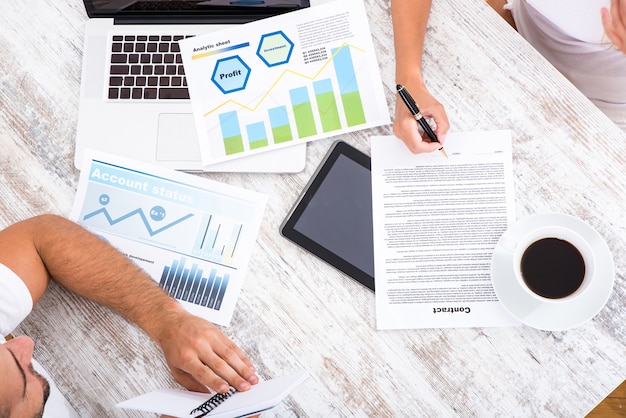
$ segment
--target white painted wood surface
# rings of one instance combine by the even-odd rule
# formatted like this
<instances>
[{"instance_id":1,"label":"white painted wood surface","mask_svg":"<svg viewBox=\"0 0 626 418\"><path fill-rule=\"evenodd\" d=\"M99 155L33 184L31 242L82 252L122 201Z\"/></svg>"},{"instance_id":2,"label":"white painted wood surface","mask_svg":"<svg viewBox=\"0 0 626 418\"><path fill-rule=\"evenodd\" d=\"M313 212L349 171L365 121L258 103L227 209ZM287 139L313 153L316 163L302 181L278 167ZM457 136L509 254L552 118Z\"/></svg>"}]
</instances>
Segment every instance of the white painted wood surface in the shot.
<instances>
[{"instance_id":1,"label":"white painted wood surface","mask_svg":"<svg viewBox=\"0 0 626 418\"><path fill-rule=\"evenodd\" d=\"M480 416L583 416L626 377L626 284L623 277L626 264L626 137L481 1L435 0L427 36L424 64L427 84L446 106L454 131L512 129L517 216L553 211L580 216L600 232L615 255L616 285L607 306L591 321L578 328L562 332L544 332L527 327L470 329L375 331L374 294L281 238L277 227L335 137L309 144L306 170L296 174L204 174L208 178L268 192L269 203L232 325L224 330L247 352L265 379L303 369L313 376L269 416ZM80 0L52 2L27 0L1 2L0 20L0 228L32 215L50 212L68 216L79 176L72 163L79 91L83 24L87 18ZM82 417L153 416L114 409L116 402L157 388L175 385L156 346L139 329L107 310L54 286L15 334L28 334L37 341L36 355ZM394 58L388 0L365 0L391 112L395 103ZM369 135L391 133L390 125L341 137L369 154Z\"/></svg>"}]
</instances>

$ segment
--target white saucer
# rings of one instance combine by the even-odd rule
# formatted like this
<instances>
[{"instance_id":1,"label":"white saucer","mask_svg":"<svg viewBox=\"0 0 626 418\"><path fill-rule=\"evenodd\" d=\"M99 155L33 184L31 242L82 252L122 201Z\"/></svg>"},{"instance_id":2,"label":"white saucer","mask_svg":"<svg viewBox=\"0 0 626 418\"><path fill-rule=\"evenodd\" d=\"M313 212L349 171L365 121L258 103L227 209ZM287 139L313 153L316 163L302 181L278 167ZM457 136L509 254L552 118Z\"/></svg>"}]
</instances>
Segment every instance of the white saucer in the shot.
<instances>
[{"instance_id":1,"label":"white saucer","mask_svg":"<svg viewBox=\"0 0 626 418\"><path fill-rule=\"evenodd\" d=\"M590 226L582 220L565 214L549 213L530 216L514 224L503 234L495 248L492 260L491 274L495 291L500 301L508 312L515 318L526 325L542 330L557 331L575 327L594 317L605 305L612 291L614 279L614 267L612 255L603 238ZM543 302L533 297L526 292L515 276L513 258L514 249L518 241L531 230L542 227L555 225L572 229L588 241L594 254L596 268L592 283L584 293L574 300L557 303Z\"/></svg>"}]
</instances>

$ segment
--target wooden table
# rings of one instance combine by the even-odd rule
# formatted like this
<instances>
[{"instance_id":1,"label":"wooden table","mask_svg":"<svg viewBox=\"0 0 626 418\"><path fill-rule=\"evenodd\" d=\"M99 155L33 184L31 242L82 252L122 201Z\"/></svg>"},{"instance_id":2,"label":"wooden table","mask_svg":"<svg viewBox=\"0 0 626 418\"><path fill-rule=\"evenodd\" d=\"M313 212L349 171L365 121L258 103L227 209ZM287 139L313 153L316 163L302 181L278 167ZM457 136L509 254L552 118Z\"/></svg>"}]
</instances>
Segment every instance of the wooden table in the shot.
<instances>
[{"instance_id":1,"label":"wooden table","mask_svg":"<svg viewBox=\"0 0 626 418\"><path fill-rule=\"evenodd\" d=\"M595 418L618 417L626 415L626 379L600 403L586 415L586 418Z\"/></svg>"},{"instance_id":2,"label":"wooden table","mask_svg":"<svg viewBox=\"0 0 626 418\"><path fill-rule=\"evenodd\" d=\"M298 174L203 174L208 178L268 192L270 199L232 325L224 330L247 352L264 378L277 377L304 368L312 377L272 414L279 416L583 416L626 378L626 233L625 198L626 136L576 90L482 1L439 0L434 2L427 38L424 69L429 87L446 106L454 131L512 129L517 217L551 211L573 214L587 221L605 238L615 258L616 283L607 305L592 321L566 332L545 332L525 326L506 328L376 331L374 294L280 237L278 226L334 138L309 144L307 169ZM26 0L3 3L0 15L0 147L0 227L40 213L69 214L79 176L72 163L79 91L83 24L87 18L80 0L49 2ZM14 334L30 334L38 342L35 354L82 417L153 416L114 409L117 402L157 388L174 385L157 347L137 328L106 309L72 295L54 285L29 317ZM393 42L388 0L365 0L390 110L395 103ZM341 137L368 153L370 135L391 134L390 125Z\"/></svg>"}]
</instances>

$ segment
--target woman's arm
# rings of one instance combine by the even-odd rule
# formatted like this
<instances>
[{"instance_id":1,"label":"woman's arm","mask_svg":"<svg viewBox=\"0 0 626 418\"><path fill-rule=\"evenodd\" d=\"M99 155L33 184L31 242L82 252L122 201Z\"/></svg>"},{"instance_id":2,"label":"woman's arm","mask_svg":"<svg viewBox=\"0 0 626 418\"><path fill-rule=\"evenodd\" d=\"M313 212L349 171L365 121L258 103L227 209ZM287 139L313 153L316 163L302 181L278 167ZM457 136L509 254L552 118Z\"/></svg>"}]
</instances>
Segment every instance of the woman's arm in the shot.
<instances>
[{"instance_id":1,"label":"woman's arm","mask_svg":"<svg viewBox=\"0 0 626 418\"><path fill-rule=\"evenodd\" d=\"M442 144L449 127L449 123L444 108L427 90L422 73L422 58L425 35L432 0L392 0L391 5L396 61L396 83L403 85L407 88L417 103L424 117L434 119L437 126L435 132ZM435 151L442 145L424 140L417 129L418 124L399 97L396 101L396 110L393 130L395 135L404 141L409 150L414 153Z\"/></svg>"}]
</instances>

